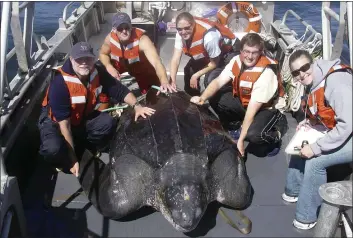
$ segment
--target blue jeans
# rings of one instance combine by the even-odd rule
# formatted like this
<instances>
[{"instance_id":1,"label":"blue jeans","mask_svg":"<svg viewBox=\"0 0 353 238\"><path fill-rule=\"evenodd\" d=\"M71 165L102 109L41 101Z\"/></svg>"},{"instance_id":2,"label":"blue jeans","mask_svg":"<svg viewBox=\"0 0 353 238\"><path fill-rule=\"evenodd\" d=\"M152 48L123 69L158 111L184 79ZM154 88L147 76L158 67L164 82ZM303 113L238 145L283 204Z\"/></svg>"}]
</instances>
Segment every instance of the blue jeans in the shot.
<instances>
[{"instance_id":1,"label":"blue jeans","mask_svg":"<svg viewBox=\"0 0 353 238\"><path fill-rule=\"evenodd\" d=\"M335 165L347 163L352 163L352 136L344 145L337 150L328 154L323 154L320 156L307 160L297 156L292 156L288 167L285 190L286 195L297 197L298 195L298 201L296 207L296 212L295 217L297 221L304 223L312 223L316 221L318 216L318 210L322 202L321 198L318 192L320 185L327 183L326 168Z\"/></svg>"}]
</instances>

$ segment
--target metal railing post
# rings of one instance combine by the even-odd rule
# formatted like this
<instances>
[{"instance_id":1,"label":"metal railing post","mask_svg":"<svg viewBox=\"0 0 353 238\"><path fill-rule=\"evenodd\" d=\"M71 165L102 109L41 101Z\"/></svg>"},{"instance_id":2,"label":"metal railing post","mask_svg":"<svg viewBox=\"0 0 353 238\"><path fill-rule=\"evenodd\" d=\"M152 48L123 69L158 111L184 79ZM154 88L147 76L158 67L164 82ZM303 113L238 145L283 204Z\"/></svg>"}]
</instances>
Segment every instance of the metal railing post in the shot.
<instances>
[{"instance_id":1,"label":"metal railing post","mask_svg":"<svg viewBox=\"0 0 353 238\"><path fill-rule=\"evenodd\" d=\"M325 8L326 7L330 7L330 2L323 2L322 5L321 15L322 19L322 41L323 59L328 60L330 59L332 50L331 43L332 42L331 37L331 32L330 19L331 17L326 13Z\"/></svg>"},{"instance_id":2,"label":"metal railing post","mask_svg":"<svg viewBox=\"0 0 353 238\"><path fill-rule=\"evenodd\" d=\"M1 146L0 147L0 175L2 180L3 178L8 176L7 172L6 171L5 166L4 159Z\"/></svg>"},{"instance_id":3,"label":"metal railing post","mask_svg":"<svg viewBox=\"0 0 353 238\"><path fill-rule=\"evenodd\" d=\"M353 25L352 20L353 22L352 15L352 9L353 5L352 2L347 2L347 11L348 29L349 45L350 61L350 65L353 69L353 55L352 57L353 51L353 32L352 27L353 29Z\"/></svg>"},{"instance_id":4,"label":"metal railing post","mask_svg":"<svg viewBox=\"0 0 353 238\"><path fill-rule=\"evenodd\" d=\"M24 18L23 35L23 40L25 48L25 51L29 65L29 68L32 68L32 62L31 58L32 52L33 30L34 20L34 14L35 6L33 2L29 2L27 6L26 6Z\"/></svg>"},{"instance_id":5,"label":"metal railing post","mask_svg":"<svg viewBox=\"0 0 353 238\"><path fill-rule=\"evenodd\" d=\"M2 105L5 88L4 87L6 77L7 79L6 67L6 63L7 43L7 38L9 25L11 8L11 2L3 2L3 6L1 20L1 51L0 49L1 54L0 59L1 57L0 63L1 61L0 68L0 109L1 110L2 110L1 105ZM3 113L0 111L0 116Z\"/></svg>"},{"instance_id":6,"label":"metal railing post","mask_svg":"<svg viewBox=\"0 0 353 238\"><path fill-rule=\"evenodd\" d=\"M337 20L335 16L334 18L339 22L338 29L336 34L335 41L333 46L332 53L330 59L333 60L337 58L340 58L341 54L342 54L344 41L345 27L345 15L347 11L347 9L346 2L341 2L340 5L340 13L339 15L333 11L331 11L335 14L330 13L331 16L335 15L339 16Z\"/></svg>"},{"instance_id":7,"label":"metal railing post","mask_svg":"<svg viewBox=\"0 0 353 238\"><path fill-rule=\"evenodd\" d=\"M332 42L331 35L330 18L331 18L329 14L325 11L325 7L330 7L330 2L323 2L322 5L322 13L321 11L322 19L322 25L323 45L323 59L325 60L329 60L332 52L332 45L331 47Z\"/></svg>"},{"instance_id":8,"label":"metal railing post","mask_svg":"<svg viewBox=\"0 0 353 238\"><path fill-rule=\"evenodd\" d=\"M13 2L12 5L11 23L10 24L11 26L11 30L15 47L18 64L20 71L21 74L24 74L28 73L28 69L29 70L27 57L23 40L23 36L21 28L19 15L20 13L19 6L19 2Z\"/></svg>"}]
</instances>

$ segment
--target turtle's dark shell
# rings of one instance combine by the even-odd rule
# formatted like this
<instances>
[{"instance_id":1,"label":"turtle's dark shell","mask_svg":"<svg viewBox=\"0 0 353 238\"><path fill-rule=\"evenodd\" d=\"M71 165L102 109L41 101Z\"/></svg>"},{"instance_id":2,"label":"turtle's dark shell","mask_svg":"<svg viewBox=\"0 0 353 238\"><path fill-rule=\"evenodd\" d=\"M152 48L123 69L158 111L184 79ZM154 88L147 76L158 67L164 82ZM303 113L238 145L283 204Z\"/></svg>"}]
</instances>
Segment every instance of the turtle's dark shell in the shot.
<instances>
[{"instance_id":1,"label":"turtle's dark shell","mask_svg":"<svg viewBox=\"0 0 353 238\"><path fill-rule=\"evenodd\" d=\"M155 114L145 119L141 118L134 123L134 113L131 109L123 113L110 149L110 161L107 166L91 163L87 160L80 163L86 168L86 178L81 178L83 190L91 194L91 201L103 215L112 218L120 218L146 205L152 206L161 212L168 221L177 229L181 231L189 231L194 229L202 217L209 203L215 200L231 207L238 208L245 206L250 201L250 183L245 168L244 162L238 158L236 147L227 137L218 119L205 108L190 103L190 97L184 92L156 96L156 91L150 90L146 97L144 104L156 110ZM92 189L93 183L97 184L97 189Z\"/></svg>"}]
</instances>

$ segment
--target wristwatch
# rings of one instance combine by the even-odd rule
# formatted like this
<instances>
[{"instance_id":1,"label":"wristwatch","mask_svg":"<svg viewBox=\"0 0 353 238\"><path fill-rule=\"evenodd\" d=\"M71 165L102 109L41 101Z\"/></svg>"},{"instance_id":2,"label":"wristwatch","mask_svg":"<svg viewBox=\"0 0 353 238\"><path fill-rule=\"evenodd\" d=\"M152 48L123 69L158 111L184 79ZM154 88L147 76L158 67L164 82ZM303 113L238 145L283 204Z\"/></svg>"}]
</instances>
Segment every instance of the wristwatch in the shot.
<instances>
[{"instance_id":1,"label":"wristwatch","mask_svg":"<svg viewBox=\"0 0 353 238\"><path fill-rule=\"evenodd\" d=\"M131 106L133 107L131 108L135 109L136 106L140 106L140 104L141 103L137 102Z\"/></svg>"}]
</instances>

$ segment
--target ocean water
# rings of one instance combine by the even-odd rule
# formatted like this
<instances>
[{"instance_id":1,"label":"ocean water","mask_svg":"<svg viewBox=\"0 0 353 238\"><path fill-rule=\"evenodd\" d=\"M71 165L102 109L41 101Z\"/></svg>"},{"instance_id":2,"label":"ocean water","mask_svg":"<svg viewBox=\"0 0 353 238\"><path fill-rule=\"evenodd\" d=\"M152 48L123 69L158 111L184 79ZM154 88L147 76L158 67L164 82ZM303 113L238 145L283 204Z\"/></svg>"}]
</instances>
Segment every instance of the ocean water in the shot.
<instances>
[{"instance_id":1,"label":"ocean water","mask_svg":"<svg viewBox=\"0 0 353 238\"><path fill-rule=\"evenodd\" d=\"M64 7L70 2L36 2L35 7L34 32L39 36L43 35L47 39L53 36L58 27L58 19L62 17ZM282 19L283 16L288 9L294 10L298 14L317 31L321 33L322 26L321 25L321 8L322 2L291 2L275 2L275 19ZM296 31L299 37L303 35L305 31L305 27L291 15L287 19L288 26ZM16 62L8 65L9 78L13 77L16 70ZM349 51L346 43L342 55L342 57L346 63L349 63ZM337 21L332 21L332 30L333 32L332 37L334 38L337 31L338 25ZM331 2L331 6L335 12L339 12L339 2ZM9 36L8 51L13 48L13 40L9 31ZM80 2L75 2L69 9L69 13L77 7L79 6Z\"/></svg>"}]
</instances>

